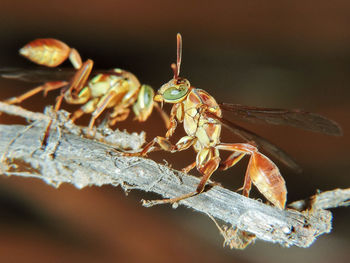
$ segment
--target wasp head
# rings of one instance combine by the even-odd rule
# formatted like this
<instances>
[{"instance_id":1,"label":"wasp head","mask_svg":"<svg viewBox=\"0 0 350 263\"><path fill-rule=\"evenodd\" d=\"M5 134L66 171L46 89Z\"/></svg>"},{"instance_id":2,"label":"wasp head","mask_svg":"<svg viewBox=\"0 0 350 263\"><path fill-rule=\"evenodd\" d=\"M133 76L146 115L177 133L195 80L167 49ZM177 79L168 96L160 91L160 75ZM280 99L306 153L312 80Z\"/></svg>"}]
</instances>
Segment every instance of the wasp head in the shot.
<instances>
[{"instance_id":1,"label":"wasp head","mask_svg":"<svg viewBox=\"0 0 350 263\"><path fill-rule=\"evenodd\" d=\"M155 101L163 103L163 102L170 103L177 103L183 101L187 96L190 90L190 83L187 79L183 78L175 78L177 79L172 79L167 83L163 85L162 86L157 92L157 94L154 98Z\"/></svg>"}]
</instances>

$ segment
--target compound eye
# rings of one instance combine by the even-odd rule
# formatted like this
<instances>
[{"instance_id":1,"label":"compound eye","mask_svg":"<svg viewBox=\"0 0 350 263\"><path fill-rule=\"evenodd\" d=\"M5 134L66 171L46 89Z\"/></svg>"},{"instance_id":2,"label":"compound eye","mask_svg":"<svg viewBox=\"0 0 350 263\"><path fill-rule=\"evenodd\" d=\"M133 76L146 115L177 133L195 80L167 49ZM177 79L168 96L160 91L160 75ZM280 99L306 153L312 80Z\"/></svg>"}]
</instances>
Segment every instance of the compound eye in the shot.
<instances>
[{"instance_id":1,"label":"compound eye","mask_svg":"<svg viewBox=\"0 0 350 263\"><path fill-rule=\"evenodd\" d=\"M153 102L154 92L152 88L150 86L146 85L142 85L140 92L141 95L142 93L143 105L146 109L147 108L151 106Z\"/></svg>"},{"instance_id":2,"label":"compound eye","mask_svg":"<svg viewBox=\"0 0 350 263\"><path fill-rule=\"evenodd\" d=\"M135 118L139 121L141 122L146 121L146 120L150 115L152 111L153 107L153 102L154 92L152 88L150 86L146 85L142 85L140 89L137 102L133 104L133 110L135 114Z\"/></svg>"},{"instance_id":3,"label":"compound eye","mask_svg":"<svg viewBox=\"0 0 350 263\"><path fill-rule=\"evenodd\" d=\"M188 88L186 85L180 85L178 86L174 86L169 88L163 93L163 97L165 101L172 102L177 102L182 100L187 94L189 89Z\"/></svg>"}]
</instances>

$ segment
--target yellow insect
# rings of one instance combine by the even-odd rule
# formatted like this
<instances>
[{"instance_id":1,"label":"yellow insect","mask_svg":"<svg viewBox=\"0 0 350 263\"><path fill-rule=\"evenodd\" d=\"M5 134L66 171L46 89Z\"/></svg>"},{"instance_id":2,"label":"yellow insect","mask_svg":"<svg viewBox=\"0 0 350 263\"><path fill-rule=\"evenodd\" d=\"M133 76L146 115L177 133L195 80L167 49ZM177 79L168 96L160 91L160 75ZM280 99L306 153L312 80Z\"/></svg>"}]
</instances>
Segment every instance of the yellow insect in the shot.
<instances>
[{"instance_id":1,"label":"yellow insect","mask_svg":"<svg viewBox=\"0 0 350 263\"><path fill-rule=\"evenodd\" d=\"M259 151L256 145L260 145L290 167L297 169L297 164L281 150L263 138L237 125L222 118L222 110L228 110L245 119L262 121L274 124L285 124L331 135L341 135L341 129L336 123L316 114L295 110L289 110L260 108L226 103L218 104L215 99L204 90L192 87L187 79L179 77L181 61L182 38L178 33L177 38L177 63L171 65L175 76L160 88L154 98L156 102L173 104L170 116L170 125L164 137L158 136L146 145L141 152L126 155L145 155L155 149L157 143L164 151L176 152L185 150L192 146L197 154L195 161L182 170L187 173L195 167L202 174L202 178L195 191L175 198L159 200L148 201L148 205L172 203L197 195L203 191L208 180L216 169L225 170L233 166L246 155L250 156L243 187L243 195L248 196L253 183L264 196L273 204L283 210L285 206L287 190L284 180L277 166L266 156ZM222 125L226 127L250 143L220 143L220 137ZM178 122L182 124L187 135L183 137L174 145L168 140L174 133ZM226 160L222 161L219 154L219 150L232 152Z\"/></svg>"},{"instance_id":2,"label":"yellow insect","mask_svg":"<svg viewBox=\"0 0 350 263\"><path fill-rule=\"evenodd\" d=\"M141 122L145 122L152 112L153 107L157 107L167 127L169 125L169 121L168 117L153 100L154 95L154 91L149 85L141 85L136 76L129 72L121 69L114 69L105 73L100 73L88 81L91 72L93 67L93 61L89 59L82 63L82 59L77 51L59 40L47 38L49 39L38 39L31 42L20 49L19 53L35 63L49 67L55 67L59 65L69 58L74 67L77 71L71 81L50 81L25 93L21 96L10 98L6 102L10 104L19 103L41 91L45 94L50 91L62 88L61 93L57 98L55 110L59 109L63 99L70 104L77 104L82 105L78 110L73 113L71 119L74 121L79 118L84 114L92 114L89 126L90 132L93 128L95 121L105 109L112 108L112 112L109 116L108 124L112 126L117 122L125 120L129 115L131 105L135 114L135 119Z\"/></svg>"}]
</instances>

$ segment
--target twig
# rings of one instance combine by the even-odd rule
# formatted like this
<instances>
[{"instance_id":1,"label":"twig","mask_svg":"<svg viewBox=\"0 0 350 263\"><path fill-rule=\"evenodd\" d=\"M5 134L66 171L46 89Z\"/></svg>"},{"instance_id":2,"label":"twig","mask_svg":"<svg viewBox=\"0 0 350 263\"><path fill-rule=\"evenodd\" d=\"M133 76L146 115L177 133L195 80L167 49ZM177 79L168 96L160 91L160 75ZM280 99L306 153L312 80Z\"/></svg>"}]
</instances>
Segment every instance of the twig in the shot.
<instances>
[{"instance_id":1,"label":"twig","mask_svg":"<svg viewBox=\"0 0 350 263\"><path fill-rule=\"evenodd\" d=\"M5 175L12 175L39 178L56 187L63 183L70 183L80 188L90 185L100 186L106 184L121 186L124 190L137 189L157 193L164 197L170 198L179 196L194 190L199 182L198 178L177 171L146 158L132 157L126 157L116 151L116 147L95 140L83 138L84 131L67 120L67 115L61 111L55 116L50 117L37 113L31 113L15 106L9 106L0 102L0 111L24 117L35 122L30 127L21 125L0 125L0 156L1 154L0 172ZM208 214L231 225L245 238L249 235L249 243L254 235L259 239L280 244L287 247L293 245L301 247L309 247L319 235L330 232L332 215L328 210L315 209L303 213L292 209L281 210L246 197L218 186L212 186L208 191L196 196L182 201L179 203L198 211ZM118 149L125 148L136 150L143 142L135 146L135 141L140 141L140 136L136 134L126 134L118 131L118 141L123 133L123 143L118 145ZM49 120L53 120L50 132L46 142L46 147L42 147L42 139ZM348 190L342 201L349 199L350 191ZM106 135L98 131L99 140ZM112 132L108 131L109 136L113 136ZM320 206L325 209L330 206ZM114 140L108 144L114 144Z\"/></svg>"},{"instance_id":2,"label":"twig","mask_svg":"<svg viewBox=\"0 0 350 263\"><path fill-rule=\"evenodd\" d=\"M300 200L292 203L287 207L289 207L299 211L308 210L322 209L326 209L335 208L343 206L350 206L350 189L335 189L335 190L319 193L304 200Z\"/></svg>"}]
</instances>

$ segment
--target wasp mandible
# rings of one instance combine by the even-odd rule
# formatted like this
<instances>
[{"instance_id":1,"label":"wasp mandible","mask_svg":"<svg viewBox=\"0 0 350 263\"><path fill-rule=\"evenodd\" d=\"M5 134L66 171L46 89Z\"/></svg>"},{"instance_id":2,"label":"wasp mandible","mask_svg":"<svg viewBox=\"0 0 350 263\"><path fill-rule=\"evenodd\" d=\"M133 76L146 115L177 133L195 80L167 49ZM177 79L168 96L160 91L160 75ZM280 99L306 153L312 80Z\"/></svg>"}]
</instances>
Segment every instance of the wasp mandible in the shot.
<instances>
[{"instance_id":1,"label":"wasp mandible","mask_svg":"<svg viewBox=\"0 0 350 263\"><path fill-rule=\"evenodd\" d=\"M177 33L177 62L171 65L174 74L173 78L158 90L154 100L161 103L169 103L173 104L170 115L170 125L164 137L158 136L146 145L141 152L128 155L145 155L155 149L157 143L164 151L176 152L185 150L192 146L197 154L195 161L186 167L182 171L186 173L196 167L202 177L195 191L175 198L159 200L148 201L147 205L174 203L201 193L212 174L218 169L225 170L233 166L241 160L244 156L249 155L249 160L243 186L243 195L248 197L253 183L258 189L272 204L281 209L285 209L287 191L285 182L277 166L266 156L258 150L257 145L259 145L286 164L294 169L298 169L297 164L284 152L265 139L229 121L222 118L222 110L232 111L239 117L245 120L261 121L274 124L284 124L332 135L341 135L341 129L336 123L316 114L297 110L288 110L250 107L241 105L224 103L220 104L209 94L204 90L193 87L186 78L179 77L181 61L182 43L182 36ZM221 143L220 138L222 125L244 139L248 143ZM187 135L183 137L174 145L168 140L174 133L178 122L182 124ZM225 160L221 160L219 153L220 150L233 152Z\"/></svg>"},{"instance_id":2,"label":"wasp mandible","mask_svg":"<svg viewBox=\"0 0 350 263\"><path fill-rule=\"evenodd\" d=\"M72 114L71 119L74 121L79 118L84 114L92 114L89 125L89 130L92 130L96 119L108 108L112 108L112 112L109 116L108 124L112 126L117 122L125 120L129 114L131 105L135 114L135 119L141 122L145 122L152 112L154 106L159 111L167 127L169 124L168 116L164 113L153 99L154 95L154 91L149 85L141 85L135 75L127 71L120 69L116 69L98 74L88 81L90 75L93 67L93 61L89 59L82 63L82 60L77 50L56 39L49 38L45 39L37 39L29 43L20 49L19 53L30 60L37 64L49 67L55 67L69 59L76 70L77 70L70 82L66 81L50 81L27 92L17 97L11 98L5 101L10 104L19 103L39 92L43 91L45 96L51 90L61 89L61 94L56 98L55 111L59 110L63 99L70 104L78 104L82 106Z\"/></svg>"}]
</instances>

